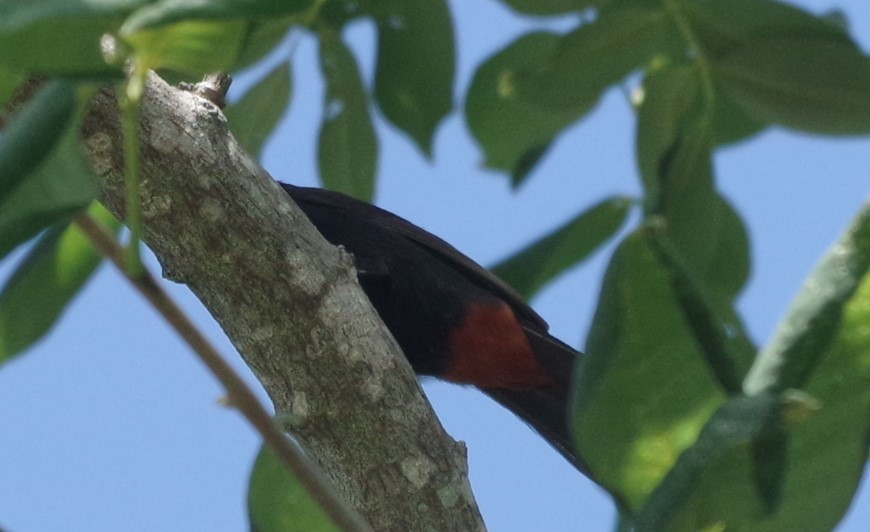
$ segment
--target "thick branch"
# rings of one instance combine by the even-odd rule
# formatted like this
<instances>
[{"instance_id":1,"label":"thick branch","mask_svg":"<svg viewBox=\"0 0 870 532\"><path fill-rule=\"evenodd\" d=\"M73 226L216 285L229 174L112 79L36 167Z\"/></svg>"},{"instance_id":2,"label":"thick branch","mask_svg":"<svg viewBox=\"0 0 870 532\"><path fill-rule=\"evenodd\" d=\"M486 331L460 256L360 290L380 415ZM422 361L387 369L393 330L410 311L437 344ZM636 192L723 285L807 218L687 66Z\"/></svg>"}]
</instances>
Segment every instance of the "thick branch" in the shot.
<instances>
[{"instance_id":1,"label":"thick branch","mask_svg":"<svg viewBox=\"0 0 870 532\"><path fill-rule=\"evenodd\" d=\"M143 170L141 189L145 240L161 262L166 277L187 284L211 312L267 390L278 413L288 420L288 428L313 456L342 495L368 519L374 530L483 530L483 525L468 484L464 449L445 433L422 396L416 380L393 340L357 284L349 256L327 243L266 173L242 151L228 132L221 113L203 98L170 87L152 75L141 109ZM107 92L99 97L85 124L86 143L93 165L104 179L104 202L117 216L124 217L119 110L113 97Z\"/></svg>"}]
</instances>

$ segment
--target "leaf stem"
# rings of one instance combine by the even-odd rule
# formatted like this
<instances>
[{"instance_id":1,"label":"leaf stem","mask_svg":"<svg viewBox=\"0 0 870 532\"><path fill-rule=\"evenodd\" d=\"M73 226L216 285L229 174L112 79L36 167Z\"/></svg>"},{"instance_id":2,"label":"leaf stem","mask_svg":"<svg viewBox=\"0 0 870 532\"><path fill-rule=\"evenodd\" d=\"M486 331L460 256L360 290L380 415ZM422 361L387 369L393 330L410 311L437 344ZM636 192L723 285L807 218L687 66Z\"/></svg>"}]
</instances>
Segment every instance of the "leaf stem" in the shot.
<instances>
[{"instance_id":1,"label":"leaf stem","mask_svg":"<svg viewBox=\"0 0 870 532\"><path fill-rule=\"evenodd\" d=\"M296 443L290 441L261 404L254 393L221 356L217 350L189 319L142 264L135 275L125 266L125 251L112 235L101 224L88 214L81 214L74 221L97 250L112 262L188 344L199 358L223 385L229 398L229 404L238 409L273 450L288 470L292 473L341 530L359 532L370 532L371 528L334 490L331 484L323 477L318 467Z\"/></svg>"}]
</instances>

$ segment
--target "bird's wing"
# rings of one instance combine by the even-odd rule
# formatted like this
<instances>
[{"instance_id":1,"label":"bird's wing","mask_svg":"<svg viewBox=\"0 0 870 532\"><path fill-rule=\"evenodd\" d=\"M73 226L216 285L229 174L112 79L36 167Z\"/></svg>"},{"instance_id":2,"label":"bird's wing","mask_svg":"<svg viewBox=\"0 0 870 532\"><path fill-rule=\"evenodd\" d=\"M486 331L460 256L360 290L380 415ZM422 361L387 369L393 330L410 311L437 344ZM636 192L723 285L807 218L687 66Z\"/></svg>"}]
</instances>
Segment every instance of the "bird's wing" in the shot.
<instances>
[{"instance_id":1,"label":"bird's wing","mask_svg":"<svg viewBox=\"0 0 870 532\"><path fill-rule=\"evenodd\" d=\"M488 290L510 305L521 320L527 323L532 330L548 331L548 325L544 319L533 310L513 288L445 241L402 218L383 209L339 193L317 188L300 187L282 183L281 185L295 201L308 202L323 207L341 209L343 216L353 216L361 222L376 224L385 229L406 238L430 252L444 262L452 265L473 283Z\"/></svg>"}]
</instances>

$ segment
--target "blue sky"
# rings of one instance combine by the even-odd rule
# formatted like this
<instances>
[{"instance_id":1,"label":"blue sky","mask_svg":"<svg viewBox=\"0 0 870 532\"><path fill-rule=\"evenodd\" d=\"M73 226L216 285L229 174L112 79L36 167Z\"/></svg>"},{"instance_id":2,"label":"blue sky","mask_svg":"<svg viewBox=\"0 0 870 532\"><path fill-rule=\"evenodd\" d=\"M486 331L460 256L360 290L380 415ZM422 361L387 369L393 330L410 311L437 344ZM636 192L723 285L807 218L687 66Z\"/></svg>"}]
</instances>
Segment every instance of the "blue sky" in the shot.
<instances>
[{"instance_id":1,"label":"blue sky","mask_svg":"<svg viewBox=\"0 0 870 532\"><path fill-rule=\"evenodd\" d=\"M222 390L181 342L111 268L104 266L51 335L26 355L0 369L0 526L12 531L177 530L237 531L246 528L244 498L248 474L259 440L239 415L216 404ZM611 91L589 118L562 136L520 192L512 192L504 176L481 170L481 159L460 115L453 113L438 132L433 163L424 161L409 141L379 119L381 150L378 203L445 238L483 264L491 264L608 195L639 193L633 155L634 122L631 109L618 91ZM850 220L870 191L870 140L821 138L775 129L745 144L722 151L715 156L719 186L749 223L753 253L753 274L739 304L752 335L764 344L812 266ZM472 484L488 526L494 531L610 530L615 514L604 494L569 466L525 425L474 390L426 381L426 391L448 432L468 445ZM303 37L294 51L296 89L292 109L266 151L264 164L276 178L299 184L314 184L317 125L322 104L314 41ZM598 284L610 249L561 279L534 300L534 307L550 322L553 334L581 348L596 303ZM452 2L457 26L460 98L477 63L531 27L494 1ZM803 0L796 3L818 13L836 7L845 11L864 50L870 49L870 13L864 0ZM257 383L197 301L181 286L168 287L252 385ZM369 80L372 67L372 27L355 25L348 34ZM840 531L865 531L870 518L870 489L865 487Z\"/></svg>"}]
</instances>

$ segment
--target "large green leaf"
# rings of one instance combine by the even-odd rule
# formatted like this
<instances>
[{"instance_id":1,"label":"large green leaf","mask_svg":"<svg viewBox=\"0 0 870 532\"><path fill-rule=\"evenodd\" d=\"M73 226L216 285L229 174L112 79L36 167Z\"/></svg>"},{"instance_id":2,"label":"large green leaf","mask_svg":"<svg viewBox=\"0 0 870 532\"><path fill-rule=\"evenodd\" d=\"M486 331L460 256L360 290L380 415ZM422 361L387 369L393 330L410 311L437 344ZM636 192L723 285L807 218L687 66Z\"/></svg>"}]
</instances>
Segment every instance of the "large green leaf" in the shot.
<instances>
[{"instance_id":1,"label":"large green leaf","mask_svg":"<svg viewBox=\"0 0 870 532\"><path fill-rule=\"evenodd\" d=\"M319 136L318 159L321 179L327 188L343 192L362 200L372 201L377 160L377 140L371 119L368 100L356 60L351 52L336 33L325 29L320 35L320 61L326 84L326 93L324 101L324 113Z\"/></svg>"},{"instance_id":2,"label":"large green leaf","mask_svg":"<svg viewBox=\"0 0 870 532\"><path fill-rule=\"evenodd\" d=\"M23 109L19 111L5 131L0 142L0 200L4 200L46 157L53 149L66 130L67 125L74 114L76 106L76 84L67 81L55 80L46 83Z\"/></svg>"},{"instance_id":3,"label":"large green leaf","mask_svg":"<svg viewBox=\"0 0 870 532\"><path fill-rule=\"evenodd\" d=\"M544 286L566 270L584 260L612 237L623 224L632 203L628 198L615 197L603 201L580 214L564 225L493 267L492 271L519 292L524 298L529 299Z\"/></svg>"},{"instance_id":4,"label":"large green leaf","mask_svg":"<svg viewBox=\"0 0 870 532\"><path fill-rule=\"evenodd\" d=\"M791 38L835 42L855 47L843 26L825 17L817 17L795 6L774 0L680 0L679 8L688 18L693 34L699 41L706 56L717 58L750 41L761 38Z\"/></svg>"},{"instance_id":5,"label":"large green leaf","mask_svg":"<svg viewBox=\"0 0 870 532\"><path fill-rule=\"evenodd\" d=\"M684 48L671 18L661 6L650 8L631 8L612 10L603 13L593 22L583 24L563 38L551 56L518 72L515 81L519 98L528 104L548 108L554 111L568 111L578 108L588 109L596 103L605 89L621 80L633 71L644 66L656 55L678 53Z\"/></svg>"},{"instance_id":6,"label":"large green leaf","mask_svg":"<svg viewBox=\"0 0 870 532\"><path fill-rule=\"evenodd\" d=\"M338 530L319 505L315 502L304 488L279 460L268 446L262 446L254 464L250 478L248 492L248 513L252 532L322 532Z\"/></svg>"},{"instance_id":7,"label":"large green leaf","mask_svg":"<svg viewBox=\"0 0 870 532\"><path fill-rule=\"evenodd\" d=\"M576 374L574 418L575 437L595 480L610 491L625 510L637 512L684 451L692 445L709 417L726 400L722 390L710 372L674 293L669 271L658 259L646 228L628 237L614 254L607 271L584 358Z\"/></svg>"},{"instance_id":8,"label":"large green leaf","mask_svg":"<svg viewBox=\"0 0 870 532\"><path fill-rule=\"evenodd\" d=\"M556 110L544 108L519 100L515 80L517 73L535 67L552 56L561 41L561 36L552 33L536 32L522 36L507 47L491 57L477 69L466 98L466 118L469 128L484 152L486 167L512 172L514 183L522 181L559 132L587 112L590 106L567 110Z\"/></svg>"},{"instance_id":9,"label":"large green leaf","mask_svg":"<svg viewBox=\"0 0 870 532\"><path fill-rule=\"evenodd\" d=\"M0 258L47 227L66 220L89 205L99 194L98 183L83 158L80 144L79 121L74 121L66 129L64 136L58 145L24 181L8 194L0 197Z\"/></svg>"},{"instance_id":10,"label":"large green leaf","mask_svg":"<svg viewBox=\"0 0 870 532\"><path fill-rule=\"evenodd\" d=\"M411 136L426 155L431 156L433 135L438 124L452 109L455 66L454 36L450 12L445 0L390 0L375 2L378 33L377 66L375 76L375 93L380 109L391 122Z\"/></svg>"},{"instance_id":11,"label":"large green leaf","mask_svg":"<svg viewBox=\"0 0 870 532\"><path fill-rule=\"evenodd\" d=\"M822 39L794 38L758 38L722 55L714 64L717 82L747 113L756 115L767 121L810 132L829 134L865 134L870 132L870 60L850 44Z\"/></svg>"},{"instance_id":12,"label":"large green leaf","mask_svg":"<svg viewBox=\"0 0 870 532\"><path fill-rule=\"evenodd\" d=\"M69 303L80 291L100 263L102 258L92 247L89 241L75 225L55 227L44 234L17 267L0 292L0 362L4 362L28 348L44 336L60 317ZM95 203L89 212L105 225L117 229L120 225L111 214Z\"/></svg>"},{"instance_id":13,"label":"large green leaf","mask_svg":"<svg viewBox=\"0 0 870 532\"><path fill-rule=\"evenodd\" d=\"M292 73L289 63L282 62L252 88L237 102L227 107L225 112L230 128L238 142L256 159L260 158L263 146L283 116L290 102L292 89Z\"/></svg>"}]
</instances>

